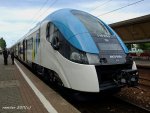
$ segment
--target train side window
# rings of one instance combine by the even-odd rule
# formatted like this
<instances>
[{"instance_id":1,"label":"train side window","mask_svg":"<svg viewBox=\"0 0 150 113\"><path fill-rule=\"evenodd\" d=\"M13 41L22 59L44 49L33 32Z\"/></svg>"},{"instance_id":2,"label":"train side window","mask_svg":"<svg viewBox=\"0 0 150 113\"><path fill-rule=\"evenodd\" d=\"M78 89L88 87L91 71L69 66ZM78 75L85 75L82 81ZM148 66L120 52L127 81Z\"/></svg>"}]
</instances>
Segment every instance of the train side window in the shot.
<instances>
[{"instance_id":1,"label":"train side window","mask_svg":"<svg viewBox=\"0 0 150 113\"><path fill-rule=\"evenodd\" d=\"M40 36L38 32L36 35L36 42L37 48L39 46L40 40Z\"/></svg>"},{"instance_id":2,"label":"train side window","mask_svg":"<svg viewBox=\"0 0 150 113\"><path fill-rule=\"evenodd\" d=\"M27 40L27 48L28 50L32 50L33 48L33 37Z\"/></svg>"},{"instance_id":3,"label":"train side window","mask_svg":"<svg viewBox=\"0 0 150 113\"><path fill-rule=\"evenodd\" d=\"M71 47L68 42L64 37L62 33L60 32L59 31L58 35L60 43L60 47L59 50L60 54L63 54L61 55L68 59L70 59L70 49L71 51L70 47Z\"/></svg>"},{"instance_id":4,"label":"train side window","mask_svg":"<svg viewBox=\"0 0 150 113\"><path fill-rule=\"evenodd\" d=\"M64 37L63 35L56 26L52 23L48 23L46 33L50 33L45 35L48 37L46 37L47 41L49 41L53 46L57 45L60 47L56 48L58 47L54 48L56 47L52 47L57 50L60 54L63 54L61 55L68 59L70 58L70 46L67 41Z\"/></svg>"},{"instance_id":5,"label":"train side window","mask_svg":"<svg viewBox=\"0 0 150 113\"><path fill-rule=\"evenodd\" d=\"M47 41L51 42L53 37L54 37L55 31L56 31L56 27L53 25L55 24L49 23L47 25L46 33L46 37Z\"/></svg>"},{"instance_id":6,"label":"train side window","mask_svg":"<svg viewBox=\"0 0 150 113\"><path fill-rule=\"evenodd\" d=\"M57 42L59 43L59 47L58 52L63 56L68 59L70 58L70 46L68 42L64 37L62 33L55 27L55 31L53 36L55 36L52 38L56 38L59 40Z\"/></svg>"},{"instance_id":7,"label":"train side window","mask_svg":"<svg viewBox=\"0 0 150 113\"><path fill-rule=\"evenodd\" d=\"M46 33L46 37L47 41L50 35L49 31L50 33L50 23L47 24Z\"/></svg>"}]
</instances>

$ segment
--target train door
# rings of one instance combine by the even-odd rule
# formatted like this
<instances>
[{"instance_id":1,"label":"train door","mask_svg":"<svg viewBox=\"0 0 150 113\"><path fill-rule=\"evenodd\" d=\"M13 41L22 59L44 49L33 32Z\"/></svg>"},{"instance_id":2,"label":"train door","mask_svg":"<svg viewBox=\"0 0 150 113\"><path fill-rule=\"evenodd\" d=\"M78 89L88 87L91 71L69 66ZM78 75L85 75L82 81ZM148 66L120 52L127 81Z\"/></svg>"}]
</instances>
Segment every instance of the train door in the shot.
<instances>
[{"instance_id":1,"label":"train door","mask_svg":"<svg viewBox=\"0 0 150 113\"><path fill-rule=\"evenodd\" d=\"M23 40L20 44L20 58L23 62Z\"/></svg>"},{"instance_id":2,"label":"train door","mask_svg":"<svg viewBox=\"0 0 150 113\"><path fill-rule=\"evenodd\" d=\"M27 40L25 40L25 61L27 61Z\"/></svg>"},{"instance_id":3,"label":"train door","mask_svg":"<svg viewBox=\"0 0 150 113\"><path fill-rule=\"evenodd\" d=\"M25 61L25 40L23 40L23 61Z\"/></svg>"},{"instance_id":4,"label":"train door","mask_svg":"<svg viewBox=\"0 0 150 113\"><path fill-rule=\"evenodd\" d=\"M36 35L34 47L35 49L35 55L34 53L35 57L35 60L39 60L37 58L38 48L39 50L39 45L40 41L39 32L37 32Z\"/></svg>"},{"instance_id":5,"label":"train door","mask_svg":"<svg viewBox=\"0 0 150 113\"><path fill-rule=\"evenodd\" d=\"M20 43L18 43L18 57L20 60Z\"/></svg>"}]
</instances>

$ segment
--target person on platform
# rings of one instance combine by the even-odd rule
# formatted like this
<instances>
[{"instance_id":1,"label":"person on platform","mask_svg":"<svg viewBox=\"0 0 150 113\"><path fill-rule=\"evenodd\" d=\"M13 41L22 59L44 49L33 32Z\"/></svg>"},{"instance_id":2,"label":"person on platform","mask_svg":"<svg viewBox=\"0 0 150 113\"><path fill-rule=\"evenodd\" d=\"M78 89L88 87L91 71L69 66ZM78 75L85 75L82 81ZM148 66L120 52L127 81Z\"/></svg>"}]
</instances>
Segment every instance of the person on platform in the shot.
<instances>
[{"instance_id":1,"label":"person on platform","mask_svg":"<svg viewBox=\"0 0 150 113\"><path fill-rule=\"evenodd\" d=\"M4 48L3 53L4 61L4 65L8 65L7 64L8 52L6 48Z\"/></svg>"},{"instance_id":2,"label":"person on platform","mask_svg":"<svg viewBox=\"0 0 150 113\"><path fill-rule=\"evenodd\" d=\"M14 65L14 51L11 52L11 53L12 65Z\"/></svg>"}]
</instances>

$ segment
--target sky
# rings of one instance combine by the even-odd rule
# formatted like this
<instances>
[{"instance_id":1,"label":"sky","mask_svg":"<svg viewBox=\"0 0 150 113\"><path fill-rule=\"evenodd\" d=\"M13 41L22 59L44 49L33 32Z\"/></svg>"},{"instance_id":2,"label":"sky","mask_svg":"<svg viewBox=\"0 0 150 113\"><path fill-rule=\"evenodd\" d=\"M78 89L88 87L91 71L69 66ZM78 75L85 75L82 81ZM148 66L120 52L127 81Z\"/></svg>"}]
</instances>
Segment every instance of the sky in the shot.
<instances>
[{"instance_id":1,"label":"sky","mask_svg":"<svg viewBox=\"0 0 150 113\"><path fill-rule=\"evenodd\" d=\"M39 22L43 20L46 16L59 9L65 8L69 8L81 10L89 13L99 18L108 24L115 23L121 21L130 19L150 14L150 0L0 0L0 38L3 37L6 41L7 46L8 48L12 46L14 44L21 38L31 29Z\"/></svg>"}]
</instances>

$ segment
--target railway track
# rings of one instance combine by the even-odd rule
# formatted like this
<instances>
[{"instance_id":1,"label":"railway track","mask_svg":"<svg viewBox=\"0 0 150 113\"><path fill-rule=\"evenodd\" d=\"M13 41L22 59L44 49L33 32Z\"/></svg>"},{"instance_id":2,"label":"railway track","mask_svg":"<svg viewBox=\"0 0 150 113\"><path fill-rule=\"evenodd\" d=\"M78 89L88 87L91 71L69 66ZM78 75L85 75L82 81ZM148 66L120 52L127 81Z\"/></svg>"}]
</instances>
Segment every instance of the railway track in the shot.
<instances>
[{"instance_id":1,"label":"railway track","mask_svg":"<svg viewBox=\"0 0 150 113\"><path fill-rule=\"evenodd\" d=\"M139 77L141 78L138 79L144 80L150 82L150 78Z\"/></svg>"},{"instance_id":2,"label":"railway track","mask_svg":"<svg viewBox=\"0 0 150 113\"><path fill-rule=\"evenodd\" d=\"M150 92L150 86L146 85L141 83L139 87L135 87L138 89L143 91L144 92Z\"/></svg>"},{"instance_id":3,"label":"railway track","mask_svg":"<svg viewBox=\"0 0 150 113\"><path fill-rule=\"evenodd\" d=\"M149 87L150 89L150 80L148 79L143 78L139 78L139 84L143 86Z\"/></svg>"},{"instance_id":4,"label":"railway track","mask_svg":"<svg viewBox=\"0 0 150 113\"><path fill-rule=\"evenodd\" d=\"M148 68L140 67L138 68L139 72L139 89L140 89L146 92L146 91L150 92L150 69Z\"/></svg>"},{"instance_id":5,"label":"railway track","mask_svg":"<svg viewBox=\"0 0 150 113\"><path fill-rule=\"evenodd\" d=\"M115 96L109 96L111 97L106 97L102 99L103 98L99 99L95 100L97 101L79 102L71 102L71 104L75 106L80 112L81 110L81 113L147 113L150 111L146 109L134 104L134 103L129 102Z\"/></svg>"},{"instance_id":6,"label":"railway track","mask_svg":"<svg viewBox=\"0 0 150 113\"><path fill-rule=\"evenodd\" d=\"M116 97L117 98L125 102L127 102L127 103L132 105L138 108L138 109L142 109L141 110L146 112L150 112L150 109L148 109L144 107L139 105L127 100L122 98Z\"/></svg>"},{"instance_id":7,"label":"railway track","mask_svg":"<svg viewBox=\"0 0 150 113\"><path fill-rule=\"evenodd\" d=\"M139 76L140 74L139 81L139 86L140 90L142 90L146 92L148 91L149 93L150 89L150 70L146 68L139 68Z\"/></svg>"}]
</instances>

